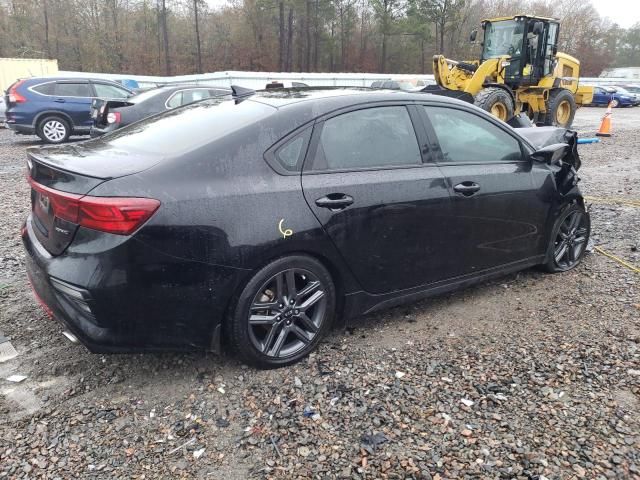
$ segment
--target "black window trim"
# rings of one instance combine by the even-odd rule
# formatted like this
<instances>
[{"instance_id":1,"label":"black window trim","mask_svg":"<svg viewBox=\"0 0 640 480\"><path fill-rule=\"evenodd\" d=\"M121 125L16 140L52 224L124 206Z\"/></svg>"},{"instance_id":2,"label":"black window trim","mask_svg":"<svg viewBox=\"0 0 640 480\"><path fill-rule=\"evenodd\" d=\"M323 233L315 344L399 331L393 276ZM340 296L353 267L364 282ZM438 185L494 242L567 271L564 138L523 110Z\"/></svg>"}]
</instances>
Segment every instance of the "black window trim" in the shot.
<instances>
[{"instance_id":1,"label":"black window trim","mask_svg":"<svg viewBox=\"0 0 640 480\"><path fill-rule=\"evenodd\" d=\"M443 162L439 160L443 156L439 141L430 119L424 108L420 108L420 115L424 123L425 129L431 146L434 151L434 162L439 166L476 165L506 164L513 163L531 163L530 152L526 152L530 147L517 135L513 132L511 132L502 124L492 117L482 115L468 108L458 105L445 103L429 102L419 102L418 105L425 107L433 107L448 108L462 111L473 115L487 121L513 138L517 141L521 152L521 158L518 160L497 160L488 162L484 161L452 162Z\"/></svg>"},{"instance_id":2,"label":"black window trim","mask_svg":"<svg viewBox=\"0 0 640 480\"><path fill-rule=\"evenodd\" d=\"M316 119L311 137L304 160L302 171L303 175L318 175L340 173L375 171L432 167L437 166L429 157L425 157L422 141L426 138L421 132L423 126L421 123L418 112L411 108L415 102L407 101L396 101L378 101L355 104L326 114ZM316 170L311 169L312 163L316 153L324 124L328 120L347 113L373 108L384 107L392 107L394 106L400 106L406 109L413 127L417 145L421 158L421 162L413 164L377 166L360 168Z\"/></svg>"},{"instance_id":3,"label":"black window trim","mask_svg":"<svg viewBox=\"0 0 640 480\"><path fill-rule=\"evenodd\" d=\"M263 157L268 165L277 173L284 176L300 176L301 174L304 163L307 156L312 136L312 130L314 125L314 121L310 121L295 129L283 137L266 150ZM295 140L299 135L307 135L306 143L303 147L304 153L299 161L298 169L294 170L288 170L282 166L277 157L277 152L291 141Z\"/></svg>"}]
</instances>

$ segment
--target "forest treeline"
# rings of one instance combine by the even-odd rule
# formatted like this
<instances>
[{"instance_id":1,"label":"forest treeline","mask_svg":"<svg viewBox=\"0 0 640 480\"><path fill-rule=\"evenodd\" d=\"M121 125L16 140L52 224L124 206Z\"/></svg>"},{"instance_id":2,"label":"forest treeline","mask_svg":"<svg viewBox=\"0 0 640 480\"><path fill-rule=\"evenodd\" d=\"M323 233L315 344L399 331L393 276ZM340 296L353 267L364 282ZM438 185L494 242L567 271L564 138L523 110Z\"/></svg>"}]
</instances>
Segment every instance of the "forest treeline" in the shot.
<instances>
[{"instance_id":1,"label":"forest treeline","mask_svg":"<svg viewBox=\"0 0 640 480\"><path fill-rule=\"evenodd\" d=\"M61 69L68 70L157 75L174 75L229 70L274 71L430 73L432 55L440 52L453 59L472 59L479 55L480 45L469 43L469 34L485 18L523 13L554 17L561 21L559 50L575 56L581 61L583 76L597 76L604 68L616 66L640 66L640 22L627 30L600 16L589 0L231 0L226 4L195 0L0 0L0 57L57 58Z\"/></svg>"}]
</instances>

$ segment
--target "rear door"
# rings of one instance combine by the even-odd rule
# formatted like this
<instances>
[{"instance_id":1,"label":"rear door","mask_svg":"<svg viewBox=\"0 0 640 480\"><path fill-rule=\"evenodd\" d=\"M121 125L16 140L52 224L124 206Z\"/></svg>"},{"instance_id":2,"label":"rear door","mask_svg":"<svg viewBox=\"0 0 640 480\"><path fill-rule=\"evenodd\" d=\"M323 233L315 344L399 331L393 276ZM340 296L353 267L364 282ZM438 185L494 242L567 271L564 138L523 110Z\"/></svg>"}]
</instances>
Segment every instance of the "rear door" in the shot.
<instances>
[{"instance_id":1,"label":"rear door","mask_svg":"<svg viewBox=\"0 0 640 480\"><path fill-rule=\"evenodd\" d=\"M453 237L457 247L456 255L451 258L451 267L457 275L472 274L495 267L524 261L543 253L546 245L545 228L551 200L550 196L541 195L541 187L533 181L531 160L525 154L522 144L514 133L509 132L510 127L476 112L459 107L440 105L422 105L428 131L436 151L436 160L445 177L452 199L452 215L446 227Z\"/></svg>"},{"instance_id":2,"label":"rear door","mask_svg":"<svg viewBox=\"0 0 640 480\"><path fill-rule=\"evenodd\" d=\"M453 251L445 227L450 207L449 194L440 170L428 157L426 139L422 130L415 131L414 125L420 125L420 119L414 107L397 104L380 104L341 112L323 119L315 125L302 176L303 193L308 204L364 289L372 293L382 293L419 286L447 277L447 256Z\"/></svg>"},{"instance_id":3,"label":"rear door","mask_svg":"<svg viewBox=\"0 0 640 480\"><path fill-rule=\"evenodd\" d=\"M57 108L70 116L73 122L75 129L84 130L88 130L92 123L90 112L91 103L94 96L93 90L88 81L59 81L55 84L53 101L57 104Z\"/></svg>"}]
</instances>

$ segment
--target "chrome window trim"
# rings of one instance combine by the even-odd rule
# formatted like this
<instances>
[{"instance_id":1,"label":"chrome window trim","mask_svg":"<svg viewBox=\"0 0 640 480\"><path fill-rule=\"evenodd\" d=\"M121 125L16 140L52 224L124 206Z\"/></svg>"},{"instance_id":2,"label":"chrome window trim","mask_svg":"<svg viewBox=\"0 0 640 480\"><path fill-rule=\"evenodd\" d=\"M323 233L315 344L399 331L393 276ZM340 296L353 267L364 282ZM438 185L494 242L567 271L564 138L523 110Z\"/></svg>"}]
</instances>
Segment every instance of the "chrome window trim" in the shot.
<instances>
[{"instance_id":1,"label":"chrome window trim","mask_svg":"<svg viewBox=\"0 0 640 480\"><path fill-rule=\"evenodd\" d=\"M54 83L52 84L61 83L85 83L81 81L82 79L77 80L75 79L70 79L68 80L62 79L60 80L55 80L39 83L26 88L29 90L29 91L38 95L47 97L66 98L75 98L88 99L86 98L94 99L103 97L93 96L86 97L76 96L69 96L57 95L43 94L32 89L39 86ZM106 83L99 81L94 82L87 79L87 86L88 84L93 92L92 84L96 83L100 83L113 86L117 86L125 90L129 90L116 83L115 81L116 85L112 85L111 83Z\"/></svg>"}]
</instances>

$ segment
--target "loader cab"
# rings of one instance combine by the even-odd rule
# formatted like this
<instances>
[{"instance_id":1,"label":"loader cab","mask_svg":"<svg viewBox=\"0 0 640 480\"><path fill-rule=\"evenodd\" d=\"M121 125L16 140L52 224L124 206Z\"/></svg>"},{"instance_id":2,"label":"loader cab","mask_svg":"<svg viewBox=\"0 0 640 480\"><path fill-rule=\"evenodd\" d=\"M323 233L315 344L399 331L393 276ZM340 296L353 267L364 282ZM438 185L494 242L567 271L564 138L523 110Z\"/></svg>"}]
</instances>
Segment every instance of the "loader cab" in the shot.
<instances>
[{"instance_id":1,"label":"loader cab","mask_svg":"<svg viewBox=\"0 0 640 480\"><path fill-rule=\"evenodd\" d=\"M489 59L505 56L511 57L504 61L499 68L505 68L505 83L513 89L522 86L537 85L541 78L552 74L555 67L555 56L557 52L557 43L559 28L559 24L556 20L540 17L517 16L482 21L484 36L481 63Z\"/></svg>"}]
</instances>

